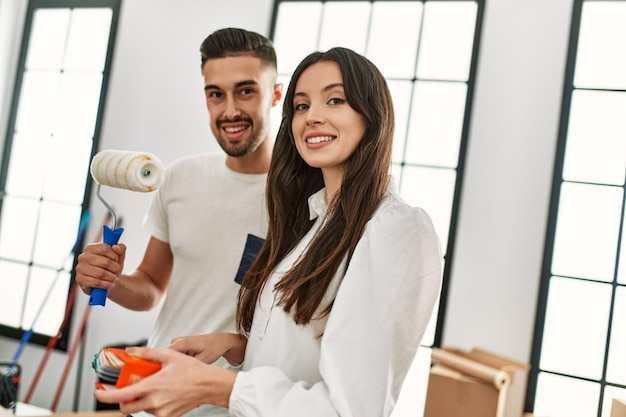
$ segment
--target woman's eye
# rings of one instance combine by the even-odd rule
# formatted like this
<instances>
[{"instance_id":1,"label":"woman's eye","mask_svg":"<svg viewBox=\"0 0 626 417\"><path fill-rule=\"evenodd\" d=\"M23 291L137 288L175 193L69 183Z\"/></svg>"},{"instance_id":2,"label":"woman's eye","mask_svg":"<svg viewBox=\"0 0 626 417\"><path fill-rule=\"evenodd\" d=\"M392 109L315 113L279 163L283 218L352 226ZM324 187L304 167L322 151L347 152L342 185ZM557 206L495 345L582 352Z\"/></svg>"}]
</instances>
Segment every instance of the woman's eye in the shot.
<instances>
[{"instance_id":1,"label":"woman's eye","mask_svg":"<svg viewBox=\"0 0 626 417\"><path fill-rule=\"evenodd\" d=\"M329 100L329 104L336 105L343 104L344 102L344 100L340 98L332 98Z\"/></svg>"},{"instance_id":2,"label":"woman's eye","mask_svg":"<svg viewBox=\"0 0 626 417\"><path fill-rule=\"evenodd\" d=\"M294 108L296 111L300 111L305 110L309 107L307 106L309 105L302 103L298 104L295 104Z\"/></svg>"}]
</instances>

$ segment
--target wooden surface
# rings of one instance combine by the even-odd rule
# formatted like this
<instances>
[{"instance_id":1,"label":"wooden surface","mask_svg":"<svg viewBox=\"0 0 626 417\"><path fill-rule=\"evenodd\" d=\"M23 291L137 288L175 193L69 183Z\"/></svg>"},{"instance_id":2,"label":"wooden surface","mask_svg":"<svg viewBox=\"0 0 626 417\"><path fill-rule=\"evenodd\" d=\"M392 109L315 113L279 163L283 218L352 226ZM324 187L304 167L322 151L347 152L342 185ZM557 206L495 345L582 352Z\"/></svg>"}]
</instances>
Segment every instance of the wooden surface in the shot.
<instances>
[{"instance_id":1,"label":"wooden surface","mask_svg":"<svg viewBox=\"0 0 626 417\"><path fill-rule=\"evenodd\" d=\"M52 414L52 416L59 417L123 417L124 415L119 411L114 411L108 410L106 411L83 412L73 413L58 413Z\"/></svg>"},{"instance_id":2,"label":"wooden surface","mask_svg":"<svg viewBox=\"0 0 626 417\"><path fill-rule=\"evenodd\" d=\"M0 417L46 417L50 416L59 417L126 417L118 410L106 410L100 411L78 412L64 412L54 413L47 409L28 404L18 403L17 414L14 415L4 408L0 407Z\"/></svg>"}]
</instances>

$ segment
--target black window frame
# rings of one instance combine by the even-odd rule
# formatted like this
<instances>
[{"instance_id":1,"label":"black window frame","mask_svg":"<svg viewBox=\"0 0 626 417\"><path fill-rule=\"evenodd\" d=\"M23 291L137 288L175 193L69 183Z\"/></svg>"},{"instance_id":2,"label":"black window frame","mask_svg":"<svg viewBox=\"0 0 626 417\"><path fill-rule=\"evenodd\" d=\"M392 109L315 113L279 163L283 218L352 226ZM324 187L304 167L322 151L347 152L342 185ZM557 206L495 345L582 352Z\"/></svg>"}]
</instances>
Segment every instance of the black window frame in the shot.
<instances>
[{"instance_id":1,"label":"black window frame","mask_svg":"<svg viewBox=\"0 0 626 417\"><path fill-rule=\"evenodd\" d=\"M2 158L0 162L0 215L2 214L3 198L6 185L9 163L11 157L12 141L16 123L19 102L26 65L26 61L35 12L42 9L68 8L72 9L101 8L110 8L112 12L111 25L107 47L107 51L100 93L98 109L94 128L93 143L91 155L92 158L98 148L108 86L113 58L121 5L121 0L29 0L25 15L23 31L13 86L12 96L4 139ZM68 316L62 331L53 348L62 352L67 352L74 307ZM20 340L28 329L12 327L0 324L0 336ZM91 178L87 178L82 205L81 215L85 216L89 209L92 184ZM47 346L52 336L34 332L30 338L29 343L38 345ZM74 268L72 268L70 282L67 293L66 306L70 295L70 291L74 282ZM77 247L82 248L84 244L84 235L79 239ZM80 250L76 250L72 266L75 266Z\"/></svg>"},{"instance_id":2,"label":"black window frame","mask_svg":"<svg viewBox=\"0 0 626 417\"><path fill-rule=\"evenodd\" d=\"M549 288L552 275L552 266L558 217L558 212L562 185L567 181L563 179L563 175L573 92L577 90L585 90L585 88L576 88L574 84L575 71L578 49L578 45L584 4L605 0L574 0L572 9L570 31L558 134L546 231L544 251L538 293L537 306L530 361L531 367L527 381L524 412L533 413L537 396L538 380L541 372L589 382L599 383L600 389L597 417L601 417L603 413L605 393L605 387L610 386L626 389L626 385L607 382L606 377L615 300L616 289L626 285L617 283L617 276L621 238L619 238L617 246L616 266L612 283L612 291L602 375L600 380L593 379L541 369L540 364L543 340L545 332L545 323L548 307ZM624 228L624 212L626 205L626 193L624 193L619 231L620 237ZM613 1L626 3L624 0L607 0ZM603 91L617 91L608 89L599 89ZM566 277L578 280L582 278Z\"/></svg>"},{"instance_id":3,"label":"black window frame","mask_svg":"<svg viewBox=\"0 0 626 417\"><path fill-rule=\"evenodd\" d=\"M458 162L456 168L456 177L449 226L447 245L445 252L445 262L443 272L443 278L437 315L436 327L432 347L441 347L447 308L447 303L452 273L456 232L459 215L465 165L470 128L477 69L478 65L485 4L485 0L467 0L477 4L477 10L472 53L467 83L467 90L465 110L459 148ZM395 0L275 0L272 12L270 31L270 37L273 41L275 36L278 17L278 11L281 3L292 2L317 2L321 3L342 2L373 2L399 1ZM400 1L417 1L423 3L431 2L435 0L398 0ZM402 161L401 167L417 165ZM438 2L455 2L459 0L436 0ZM416 83L417 79L414 75L410 82Z\"/></svg>"}]
</instances>

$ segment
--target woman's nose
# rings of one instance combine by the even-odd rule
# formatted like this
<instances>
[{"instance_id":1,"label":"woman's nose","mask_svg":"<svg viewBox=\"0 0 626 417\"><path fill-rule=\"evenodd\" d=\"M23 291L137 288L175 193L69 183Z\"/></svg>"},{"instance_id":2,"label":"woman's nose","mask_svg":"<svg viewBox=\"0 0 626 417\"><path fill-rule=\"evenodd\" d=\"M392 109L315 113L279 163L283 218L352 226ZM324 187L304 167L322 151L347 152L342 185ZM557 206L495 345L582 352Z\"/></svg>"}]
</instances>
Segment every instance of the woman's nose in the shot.
<instances>
[{"instance_id":1,"label":"woman's nose","mask_svg":"<svg viewBox=\"0 0 626 417\"><path fill-rule=\"evenodd\" d=\"M317 105L311 104L308 109L306 113L306 119L305 119L307 124L318 124L323 123L324 119L323 112L319 105Z\"/></svg>"}]
</instances>

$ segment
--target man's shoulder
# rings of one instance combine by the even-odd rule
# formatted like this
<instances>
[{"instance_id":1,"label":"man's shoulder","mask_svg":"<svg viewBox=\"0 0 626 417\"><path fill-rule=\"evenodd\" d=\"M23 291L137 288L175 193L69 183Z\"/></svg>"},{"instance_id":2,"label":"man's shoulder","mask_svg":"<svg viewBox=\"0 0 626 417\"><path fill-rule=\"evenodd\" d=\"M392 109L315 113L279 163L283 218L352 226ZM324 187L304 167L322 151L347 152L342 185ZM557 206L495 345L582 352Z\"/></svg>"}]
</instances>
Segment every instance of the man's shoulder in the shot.
<instances>
[{"instance_id":1,"label":"man's shoulder","mask_svg":"<svg viewBox=\"0 0 626 417\"><path fill-rule=\"evenodd\" d=\"M210 162L225 161L226 157L224 153L220 152L210 152L206 153L191 154L179 157L174 160L170 165L180 165L205 163Z\"/></svg>"},{"instance_id":2,"label":"man's shoulder","mask_svg":"<svg viewBox=\"0 0 626 417\"><path fill-rule=\"evenodd\" d=\"M168 168L169 170L174 172L187 171L204 171L218 168L225 164L225 156L221 153L204 153L202 154L196 154L188 155L175 159Z\"/></svg>"}]
</instances>

